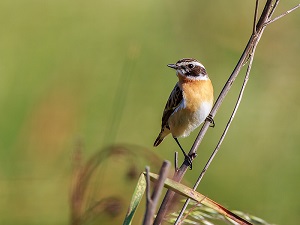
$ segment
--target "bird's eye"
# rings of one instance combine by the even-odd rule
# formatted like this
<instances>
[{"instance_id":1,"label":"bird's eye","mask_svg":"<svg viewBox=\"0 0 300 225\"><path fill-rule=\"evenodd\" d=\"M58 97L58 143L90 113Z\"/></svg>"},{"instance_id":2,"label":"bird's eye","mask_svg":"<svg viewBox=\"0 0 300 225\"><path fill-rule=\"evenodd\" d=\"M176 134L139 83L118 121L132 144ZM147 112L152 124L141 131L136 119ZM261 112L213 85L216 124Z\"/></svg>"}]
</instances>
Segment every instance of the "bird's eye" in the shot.
<instances>
[{"instance_id":1,"label":"bird's eye","mask_svg":"<svg viewBox=\"0 0 300 225\"><path fill-rule=\"evenodd\" d=\"M188 66L191 70L192 69L194 68L194 64L188 64Z\"/></svg>"}]
</instances>

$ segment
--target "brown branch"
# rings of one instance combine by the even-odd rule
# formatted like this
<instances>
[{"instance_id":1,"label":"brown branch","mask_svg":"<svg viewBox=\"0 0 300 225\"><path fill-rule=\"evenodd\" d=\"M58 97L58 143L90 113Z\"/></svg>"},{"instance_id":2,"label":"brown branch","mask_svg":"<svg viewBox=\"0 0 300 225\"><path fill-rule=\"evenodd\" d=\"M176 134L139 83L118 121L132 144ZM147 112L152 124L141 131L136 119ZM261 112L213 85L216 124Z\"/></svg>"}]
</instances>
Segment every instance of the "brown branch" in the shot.
<instances>
[{"instance_id":1,"label":"brown branch","mask_svg":"<svg viewBox=\"0 0 300 225\"><path fill-rule=\"evenodd\" d=\"M155 210L164 185L165 179L166 179L171 165L169 161L164 161L161 168L159 173L159 177L156 183L155 184L153 192L151 198L150 195L150 182L149 171L149 167L146 167L146 210L144 218L143 225L149 225L153 224Z\"/></svg>"},{"instance_id":2,"label":"brown branch","mask_svg":"<svg viewBox=\"0 0 300 225\"><path fill-rule=\"evenodd\" d=\"M275 18L271 20L269 20L269 21L265 23L265 26L270 24L274 22L283 17L292 12L298 8L300 7L300 4L297 5L291 9L286 11L287 12L283 13Z\"/></svg>"},{"instance_id":3,"label":"brown branch","mask_svg":"<svg viewBox=\"0 0 300 225\"><path fill-rule=\"evenodd\" d=\"M149 208L151 204L152 199L151 201L150 186L150 178L149 174L150 170L149 166L146 166L145 170L146 174L146 215L149 210ZM146 217L145 215L144 220Z\"/></svg>"},{"instance_id":4,"label":"brown branch","mask_svg":"<svg viewBox=\"0 0 300 225\"><path fill-rule=\"evenodd\" d=\"M259 0L256 0L255 10L254 13L254 17L253 26L252 33L254 34L256 31L255 26L256 28L257 18L259 4Z\"/></svg>"},{"instance_id":5,"label":"brown branch","mask_svg":"<svg viewBox=\"0 0 300 225\"><path fill-rule=\"evenodd\" d=\"M213 119L224 99L229 91L232 85L239 73L244 64L244 62L248 59L249 55L257 45L263 32L267 22L270 20L270 17L273 13L279 1L277 0L273 6L273 0L267 0L267 1L260 17L259 21L257 22L255 32L253 32L239 60L237 64L222 90L212 109L210 114ZM154 222L154 225L160 225L164 217L167 212L174 195L174 192L168 190L165 196L158 213ZM209 126L209 121L205 121L188 155L192 155L196 154L198 148L203 139L203 138L207 131ZM173 176L173 180L180 182L188 168L188 163L184 162L178 170Z\"/></svg>"},{"instance_id":6,"label":"brown branch","mask_svg":"<svg viewBox=\"0 0 300 225\"><path fill-rule=\"evenodd\" d=\"M279 1L280 0L276 0L274 6L273 5L273 0L267 0L267 1L264 8L260 18L256 26L256 32L260 31L264 26L262 25L267 21L268 21L270 14L272 14L274 11Z\"/></svg>"},{"instance_id":7,"label":"brown branch","mask_svg":"<svg viewBox=\"0 0 300 225\"><path fill-rule=\"evenodd\" d=\"M178 169L178 153L176 150L174 158L174 161L175 173Z\"/></svg>"}]
</instances>

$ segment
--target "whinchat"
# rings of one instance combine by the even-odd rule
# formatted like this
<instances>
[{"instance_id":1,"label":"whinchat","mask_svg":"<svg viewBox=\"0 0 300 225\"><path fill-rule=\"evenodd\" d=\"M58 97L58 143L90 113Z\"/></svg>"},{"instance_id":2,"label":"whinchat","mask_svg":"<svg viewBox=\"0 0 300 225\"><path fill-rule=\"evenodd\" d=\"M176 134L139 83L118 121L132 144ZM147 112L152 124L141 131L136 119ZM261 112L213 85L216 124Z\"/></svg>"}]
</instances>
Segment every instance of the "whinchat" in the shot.
<instances>
[{"instance_id":1,"label":"whinchat","mask_svg":"<svg viewBox=\"0 0 300 225\"><path fill-rule=\"evenodd\" d=\"M209 114L213 105L213 87L205 68L198 60L191 58L184 58L173 64L168 64L167 66L176 70L176 74L179 80L176 84L170 95L163 112L161 130L157 138L154 143L155 148L161 143L167 135L171 133L176 142L179 146L191 168L192 168L192 160L190 156L185 153L177 138L180 137L185 137L202 124L206 119L211 122L214 127L214 122L212 118Z\"/></svg>"}]
</instances>

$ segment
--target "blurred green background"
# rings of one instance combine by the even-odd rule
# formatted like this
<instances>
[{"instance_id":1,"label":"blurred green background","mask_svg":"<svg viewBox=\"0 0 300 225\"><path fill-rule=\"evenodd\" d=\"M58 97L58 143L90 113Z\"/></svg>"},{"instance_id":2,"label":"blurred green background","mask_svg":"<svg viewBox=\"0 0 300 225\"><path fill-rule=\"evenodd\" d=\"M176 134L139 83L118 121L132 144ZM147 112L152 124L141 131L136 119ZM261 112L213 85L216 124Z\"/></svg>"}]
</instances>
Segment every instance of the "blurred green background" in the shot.
<instances>
[{"instance_id":1,"label":"blurred green background","mask_svg":"<svg viewBox=\"0 0 300 225\"><path fill-rule=\"evenodd\" d=\"M217 97L247 43L252 27L254 1L201 1L191 0L139 1L135 0L123 1L78 1L58 0L44 1L32 0L22 1L0 0L0 109L0 224L70 224L69 202L74 150L79 139L82 144L83 159L87 160L103 148L112 144L131 144L136 149L143 148L151 154L157 154L161 159L156 160L158 167L164 158L173 162L174 152L178 148L172 138L168 138L155 150L152 145L159 131L162 111L169 94L177 80L175 73L165 65L186 57L198 58L206 67L214 86ZM229 208L248 212L275 224L297 224L300 219L300 150L300 106L299 102L300 14L298 10L267 27L257 50L251 75L242 103L220 151L204 178L198 190L209 197ZM215 118L216 127L209 130L200 148L192 170L187 173L185 181L192 185L218 140L234 105L245 70L243 70L227 97ZM92 193L107 193L112 186L120 186L124 197L121 213L102 220L102 224L119 224L125 214L136 180L129 183L115 174L118 165L107 163L105 173L113 181L113 185L105 185L100 178ZM276 16L299 3L295 0L281 2L276 11ZM180 141L187 150L198 133L194 132L190 137ZM140 173L148 161L140 161L138 149L131 163L140 163ZM157 167L151 167L151 171L158 171ZM103 169L96 174L104 175Z\"/></svg>"}]
</instances>

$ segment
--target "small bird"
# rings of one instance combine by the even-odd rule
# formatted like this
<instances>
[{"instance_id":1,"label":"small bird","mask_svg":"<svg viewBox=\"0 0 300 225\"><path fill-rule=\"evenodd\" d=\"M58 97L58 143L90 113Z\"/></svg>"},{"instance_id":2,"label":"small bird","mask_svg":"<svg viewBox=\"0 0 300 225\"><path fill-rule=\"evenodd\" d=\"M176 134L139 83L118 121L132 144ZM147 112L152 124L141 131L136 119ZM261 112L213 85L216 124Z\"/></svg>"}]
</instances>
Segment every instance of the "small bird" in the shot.
<instances>
[{"instance_id":1,"label":"small bird","mask_svg":"<svg viewBox=\"0 0 300 225\"><path fill-rule=\"evenodd\" d=\"M212 118L209 114L213 105L213 87L205 68L198 60L191 58L184 58L173 64L168 64L167 66L176 70L176 74L179 80L176 84L170 95L163 112L161 130L157 138L154 143L154 147L158 146L170 132L183 153L191 169L192 169L192 161L191 156L187 155L181 146L177 138L180 137L186 137L206 120L212 123L212 127L214 126L214 122Z\"/></svg>"}]
</instances>

